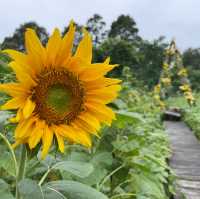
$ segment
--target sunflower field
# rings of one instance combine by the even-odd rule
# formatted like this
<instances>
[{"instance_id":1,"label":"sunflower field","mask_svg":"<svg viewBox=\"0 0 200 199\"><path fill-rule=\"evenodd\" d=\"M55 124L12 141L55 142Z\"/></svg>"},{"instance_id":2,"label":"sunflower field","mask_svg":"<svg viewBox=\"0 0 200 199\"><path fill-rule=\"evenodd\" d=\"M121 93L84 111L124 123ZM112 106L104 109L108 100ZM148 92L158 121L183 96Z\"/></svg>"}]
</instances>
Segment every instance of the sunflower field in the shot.
<instances>
[{"instance_id":1,"label":"sunflower field","mask_svg":"<svg viewBox=\"0 0 200 199\"><path fill-rule=\"evenodd\" d=\"M174 85L166 96L166 106L176 106L180 100L180 107L183 106L185 121L200 135L199 122L199 107L192 107L186 103L186 99L196 103L197 96L193 97L190 82L186 81L188 76L186 69L181 66L179 73L171 75L169 72L170 64L166 66L165 60L167 43L160 38L152 42L144 40L139 35L134 20L129 16L122 15L113 23L109 32L102 32L104 25L102 17L95 14L84 27L72 21L62 32L56 28L52 34L48 34L45 29L32 22L23 25L14 32L13 37L6 37L0 47L0 154L0 199L141 199L170 199L174 193L174 183L175 175L167 163L171 155L168 138L163 125L163 110L165 106L159 83L170 86L171 80L168 76L175 79ZM183 84L186 98L179 99L176 95L179 86ZM181 75L185 78L183 83L178 81L176 77ZM122 24L128 31L119 31ZM125 26L127 21L131 26ZM166 73L163 78L163 68ZM98 31L93 27L99 27Z\"/></svg>"},{"instance_id":2,"label":"sunflower field","mask_svg":"<svg viewBox=\"0 0 200 199\"><path fill-rule=\"evenodd\" d=\"M66 198L78 199L76 198L90 199L97 198L101 199L112 198L138 198L145 199L149 198L162 199L168 198L173 190L171 182L173 178L166 161L170 154L167 137L165 135L161 120L161 112L153 103L151 96L144 92L141 92L136 89L132 90L131 82L125 76L120 97L110 105L116 113L116 118L111 127L103 126L100 134L100 138L93 138L93 146L90 150L79 145L67 145L63 155L58 152L57 142L55 140L48 155L42 161L38 153L39 146L32 150L27 147L27 153L26 166L23 178L18 183L18 190L20 195L24 198L53 198L57 199ZM1 156L0 161L1 171L1 182L3 189L1 187L1 195L4 198L14 198L17 177L20 160L21 146L14 151L10 147L10 143L13 139L13 129L16 127L7 120L14 112L3 111L1 115ZM2 96L2 101L6 98Z\"/></svg>"}]
</instances>

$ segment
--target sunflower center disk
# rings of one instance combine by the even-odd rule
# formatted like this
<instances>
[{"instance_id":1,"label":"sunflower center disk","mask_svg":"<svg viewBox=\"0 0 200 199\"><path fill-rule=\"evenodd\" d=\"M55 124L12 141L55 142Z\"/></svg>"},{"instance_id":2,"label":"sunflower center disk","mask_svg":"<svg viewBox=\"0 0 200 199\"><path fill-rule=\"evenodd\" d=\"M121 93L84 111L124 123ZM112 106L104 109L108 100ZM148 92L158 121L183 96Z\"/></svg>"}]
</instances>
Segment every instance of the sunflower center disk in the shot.
<instances>
[{"instance_id":1,"label":"sunflower center disk","mask_svg":"<svg viewBox=\"0 0 200 199\"><path fill-rule=\"evenodd\" d=\"M84 90L81 81L74 74L63 68L56 69L45 69L37 78L37 86L33 90L33 100L36 104L35 114L37 114L41 119L46 121L49 125L54 124L64 124L62 123L68 124L75 120L80 113L83 109L84 95Z\"/></svg>"},{"instance_id":2,"label":"sunflower center disk","mask_svg":"<svg viewBox=\"0 0 200 199\"><path fill-rule=\"evenodd\" d=\"M47 92L47 106L51 107L53 109L58 113L61 114L65 113L65 112L70 110L70 102L72 99L72 94L70 90L66 88L65 89L62 85L58 85L58 84L50 87Z\"/></svg>"}]
</instances>

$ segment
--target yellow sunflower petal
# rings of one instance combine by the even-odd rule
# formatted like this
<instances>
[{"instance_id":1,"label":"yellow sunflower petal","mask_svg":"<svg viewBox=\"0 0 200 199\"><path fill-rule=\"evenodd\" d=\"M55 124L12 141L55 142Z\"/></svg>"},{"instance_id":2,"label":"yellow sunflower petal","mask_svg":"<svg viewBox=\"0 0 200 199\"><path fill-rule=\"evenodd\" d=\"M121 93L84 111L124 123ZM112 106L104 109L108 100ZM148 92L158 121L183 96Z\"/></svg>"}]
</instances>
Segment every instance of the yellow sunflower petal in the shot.
<instances>
[{"instance_id":1,"label":"yellow sunflower petal","mask_svg":"<svg viewBox=\"0 0 200 199\"><path fill-rule=\"evenodd\" d=\"M57 58L56 65L59 66L63 66L67 64L68 64L69 60L70 56L71 58L71 53L73 45L74 38L75 32L75 27L72 21L71 20L69 27L69 31L65 35L61 43L60 53L59 54Z\"/></svg>"},{"instance_id":2,"label":"yellow sunflower petal","mask_svg":"<svg viewBox=\"0 0 200 199\"><path fill-rule=\"evenodd\" d=\"M110 62L110 57L107 57L105 61L104 60L104 64L109 64Z\"/></svg>"},{"instance_id":3,"label":"yellow sunflower petal","mask_svg":"<svg viewBox=\"0 0 200 199\"><path fill-rule=\"evenodd\" d=\"M26 71L26 73L27 73L32 76L35 74L35 71L33 67L31 67L29 61L28 63L27 55L21 52L15 50L9 49L5 49L7 50L3 50L3 52L8 54L14 61L18 63L19 67L20 65L22 69Z\"/></svg>"},{"instance_id":4,"label":"yellow sunflower petal","mask_svg":"<svg viewBox=\"0 0 200 199\"><path fill-rule=\"evenodd\" d=\"M25 119L29 117L31 115L35 108L36 104L29 98L28 98L25 103L23 110L23 114Z\"/></svg>"},{"instance_id":5,"label":"yellow sunflower petal","mask_svg":"<svg viewBox=\"0 0 200 199\"><path fill-rule=\"evenodd\" d=\"M20 145L26 143L27 141L27 139L17 139L13 145L12 143L12 148L14 149Z\"/></svg>"},{"instance_id":6,"label":"yellow sunflower petal","mask_svg":"<svg viewBox=\"0 0 200 199\"><path fill-rule=\"evenodd\" d=\"M55 132L55 133L57 140L59 149L63 154L64 152L64 140L62 136L60 136L60 134Z\"/></svg>"},{"instance_id":7,"label":"yellow sunflower petal","mask_svg":"<svg viewBox=\"0 0 200 199\"><path fill-rule=\"evenodd\" d=\"M3 91L14 97L3 106L2 109L18 109L16 117L11 119L12 122L19 122L15 132L16 146L22 143L28 143L31 150L42 140L42 144L41 159L45 158L50 148L55 134L60 151L64 153L64 140L66 139L71 143L75 143L83 145L87 147L91 147L91 133L97 136L102 122L110 125L115 116L114 112L105 105L116 98L121 87L119 86L120 80L103 77L117 65L110 65L110 58L108 58L102 63L91 64L92 58L92 39L88 32L84 29L84 36L80 43L73 57L72 52L75 28L72 22L67 33L63 39L58 29L56 29L50 38L45 49L39 40L34 30L28 29L25 34L25 43L27 55L16 51L8 50L6 51L14 60L9 64L16 74L17 79L19 83L14 84L0 85L0 91ZM60 98L58 103L62 103L64 112L57 110L57 98L54 104L54 98L48 99L48 107L46 107L46 96L51 85L59 84L60 88L52 88L51 96L59 94ZM68 108L70 108L70 112L77 111L78 107L83 107L84 111L81 110L75 119L71 120L69 116ZM77 94L70 97L66 96L66 91L62 88L62 87L73 88L72 94L76 90ZM61 102L72 99L76 104L69 102L64 104ZM56 113L55 118L51 110L56 108ZM66 123L59 124L63 121L63 117L67 119ZM34 111L37 104L42 106L37 108L37 112ZM81 94L84 89L84 96Z\"/></svg>"},{"instance_id":8,"label":"yellow sunflower petal","mask_svg":"<svg viewBox=\"0 0 200 199\"><path fill-rule=\"evenodd\" d=\"M113 118L111 117L106 117L108 116L102 113L103 112L98 112L93 109L88 109L88 112L98 119L99 121L104 123L108 125L108 126L112 126L111 125Z\"/></svg>"},{"instance_id":9,"label":"yellow sunflower petal","mask_svg":"<svg viewBox=\"0 0 200 199\"><path fill-rule=\"evenodd\" d=\"M76 74L80 74L86 67L86 65L84 61L80 58L75 57L71 57L67 63L63 64L64 67L71 72L75 73Z\"/></svg>"},{"instance_id":10,"label":"yellow sunflower petal","mask_svg":"<svg viewBox=\"0 0 200 199\"><path fill-rule=\"evenodd\" d=\"M22 106L24 105L25 101L25 99L17 97L15 97L13 98L5 103L6 104L2 105L0 109L3 110L17 109Z\"/></svg>"},{"instance_id":11,"label":"yellow sunflower petal","mask_svg":"<svg viewBox=\"0 0 200 199\"><path fill-rule=\"evenodd\" d=\"M30 136L28 141L30 149L36 148L35 147L40 141L43 135L44 131L45 124L44 121L39 121L39 119L36 123L35 128L32 132L31 136Z\"/></svg>"},{"instance_id":12,"label":"yellow sunflower petal","mask_svg":"<svg viewBox=\"0 0 200 199\"><path fill-rule=\"evenodd\" d=\"M87 63L91 63L92 59L92 39L88 32L85 29L84 32L84 36L83 38L79 44L77 50L75 54L75 57L79 57L83 59L85 59L83 60Z\"/></svg>"},{"instance_id":13,"label":"yellow sunflower petal","mask_svg":"<svg viewBox=\"0 0 200 199\"><path fill-rule=\"evenodd\" d=\"M75 119L77 120L73 123L79 128L82 129L86 132L93 134L98 137L99 137L97 130L97 129L92 126L86 122L80 119Z\"/></svg>"},{"instance_id":14,"label":"yellow sunflower petal","mask_svg":"<svg viewBox=\"0 0 200 199\"><path fill-rule=\"evenodd\" d=\"M21 144L22 144L22 141L20 140L16 140L14 144L12 144L12 148L14 149Z\"/></svg>"},{"instance_id":15,"label":"yellow sunflower petal","mask_svg":"<svg viewBox=\"0 0 200 199\"><path fill-rule=\"evenodd\" d=\"M55 67L56 63L56 57L59 55L61 46L61 36L60 31L56 28L53 33L51 37L50 37L46 47L47 51L47 65L48 67L51 66Z\"/></svg>"},{"instance_id":16,"label":"yellow sunflower petal","mask_svg":"<svg viewBox=\"0 0 200 199\"><path fill-rule=\"evenodd\" d=\"M98 79L102 77L114 68L118 66L119 65L108 65L97 63L95 64L91 64L91 66L86 68L82 71L81 72L79 75L80 79L84 81L92 81Z\"/></svg>"},{"instance_id":17,"label":"yellow sunflower petal","mask_svg":"<svg viewBox=\"0 0 200 199\"><path fill-rule=\"evenodd\" d=\"M22 139L29 137L32 131L34 126L35 118L30 118L25 120L24 120L19 123L15 130L15 137L16 139L20 139L24 138Z\"/></svg>"},{"instance_id":18,"label":"yellow sunflower petal","mask_svg":"<svg viewBox=\"0 0 200 199\"><path fill-rule=\"evenodd\" d=\"M16 62L14 61L12 62L11 63L10 61L9 66L12 68L16 75L17 79L21 82L23 82L27 84L31 87L31 86L36 85L36 84L32 77Z\"/></svg>"},{"instance_id":19,"label":"yellow sunflower petal","mask_svg":"<svg viewBox=\"0 0 200 199\"><path fill-rule=\"evenodd\" d=\"M60 125L55 128L55 130L58 134L75 143L81 144L87 147L91 147L91 140L89 135L75 124L71 125Z\"/></svg>"},{"instance_id":20,"label":"yellow sunflower petal","mask_svg":"<svg viewBox=\"0 0 200 199\"><path fill-rule=\"evenodd\" d=\"M121 90L121 86L119 85L110 85L112 86L108 86L103 88L91 90L86 93L90 94L103 93L107 93L111 92L115 93Z\"/></svg>"},{"instance_id":21,"label":"yellow sunflower petal","mask_svg":"<svg viewBox=\"0 0 200 199\"><path fill-rule=\"evenodd\" d=\"M41 71L41 70L46 63L45 64L46 58L46 53L45 48L44 48L36 34L36 32L32 29L30 29L28 28L25 33L25 44L28 55L29 62L31 62L32 66L33 64L37 72Z\"/></svg>"},{"instance_id":22,"label":"yellow sunflower petal","mask_svg":"<svg viewBox=\"0 0 200 199\"><path fill-rule=\"evenodd\" d=\"M55 126L54 129L55 132L60 135L64 137L73 142L77 142L79 139L79 137L77 135L69 125L58 125L60 126Z\"/></svg>"},{"instance_id":23,"label":"yellow sunflower petal","mask_svg":"<svg viewBox=\"0 0 200 199\"><path fill-rule=\"evenodd\" d=\"M100 89L94 90L89 90L86 95L87 97L86 96L86 101L101 101L106 104L109 103L115 99L118 95L118 91L122 90L120 85L113 85L111 86L105 87Z\"/></svg>"},{"instance_id":24,"label":"yellow sunflower petal","mask_svg":"<svg viewBox=\"0 0 200 199\"><path fill-rule=\"evenodd\" d=\"M116 119L114 112L112 111L113 110L104 105L99 103L85 103L85 105L87 108L93 112L96 112L97 114L101 114L105 116L105 118L107 118L112 119L110 120Z\"/></svg>"},{"instance_id":25,"label":"yellow sunflower petal","mask_svg":"<svg viewBox=\"0 0 200 199\"><path fill-rule=\"evenodd\" d=\"M96 103L107 104L111 102L115 99L117 98L118 94L116 93L105 93L103 94L88 94L87 97L89 99L86 99L86 103L94 103L92 102Z\"/></svg>"},{"instance_id":26,"label":"yellow sunflower petal","mask_svg":"<svg viewBox=\"0 0 200 199\"><path fill-rule=\"evenodd\" d=\"M44 128L44 132L42 138L43 146L41 154L41 159L44 159L48 153L49 149L51 146L53 139L53 133L51 129L46 125L45 130Z\"/></svg>"},{"instance_id":27,"label":"yellow sunflower petal","mask_svg":"<svg viewBox=\"0 0 200 199\"><path fill-rule=\"evenodd\" d=\"M16 117L11 118L8 120L12 123L16 123L20 121L25 117L23 117L23 113L22 109L18 109L16 116Z\"/></svg>"},{"instance_id":28,"label":"yellow sunflower petal","mask_svg":"<svg viewBox=\"0 0 200 199\"><path fill-rule=\"evenodd\" d=\"M93 81L85 82L84 84L87 90L91 90L98 89L109 86L113 85L118 84L122 81L118 79L108 78L102 77L104 78L100 78Z\"/></svg>"},{"instance_id":29,"label":"yellow sunflower petal","mask_svg":"<svg viewBox=\"0 0 200 199\"><path fill-rule=\"evenodd\" d=\"M8 83L6 84L0 84L0 91L4 92L10 95L11 96L16 97L23 96L25 92L26 94L27 92L26 88L24 88L21 84L17 83Z\"/></svg>"},{"instance_id":30,"label":"yellow sunflower petal","mask_svg":"<svg viewBox=\"0 0 200 199\"><path fill-rule=\"evenodd\" d=\"M73 129L73 130L79 137L80 144L81 144L89 148L92 146L91 141L91 139L88 133L79 128L74 124L72 125Z\"/></svg>"},{"instance_id":31,"label":"yellow sunflower petal","mask_svg":"<svg viewBox=\"0 0 200 199\"><path fill-rule=\"evenodd\" d=\"M99 130L100 129L100 125L98 120L87 112L83 113L80 115L78 117L85 122L94 128L94 129Z\"/></svg>"}]
</instances>

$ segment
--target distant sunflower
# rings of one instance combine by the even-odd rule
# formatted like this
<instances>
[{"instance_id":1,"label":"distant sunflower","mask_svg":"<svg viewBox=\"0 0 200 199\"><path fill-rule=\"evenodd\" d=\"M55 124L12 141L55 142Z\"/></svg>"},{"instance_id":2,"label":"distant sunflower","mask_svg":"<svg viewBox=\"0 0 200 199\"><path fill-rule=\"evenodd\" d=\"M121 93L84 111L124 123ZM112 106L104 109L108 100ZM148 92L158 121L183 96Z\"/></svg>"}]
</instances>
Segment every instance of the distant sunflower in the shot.
<instances>
[{"instance_id":1,"label":"distant sunflower","mask_svg":"<svg viewBox=\"0 0 200 199\"><path fill-rule=\"evenodd\" d=\"M98 136L98 132L101 122L110 125L115 116L114 112L106 105L115 99L120 88L119 84L120 80L103 77L117 65L109 65L109 58L103 63L91 64L92 56L92 41L88 32L84 29L84 36L77 48L76 52L72 55L72 50L75 31L75 26L71 23L67 34L62 38L58 29L55 29L46 46L42 45L34 30L28 28L25 34L25 39L26 53L22 53L14 50L4 50L4 52L9 54L13 60L8 65L15 71L17 82L4 84L0 84L0 90L10 95L13 98L1 107L2 110L17 109L17 113L15 118L11 118L11 121L18 123L15 132L15 146L26 142L32 150L41 140L43 145L41 155L43 159L47 154L54 138L56 138L60 151L64 153L64 141L65 139L72 143L76 143L81 144L87 147L91 147L91 134Z\"/></svg>"}]
</instances>

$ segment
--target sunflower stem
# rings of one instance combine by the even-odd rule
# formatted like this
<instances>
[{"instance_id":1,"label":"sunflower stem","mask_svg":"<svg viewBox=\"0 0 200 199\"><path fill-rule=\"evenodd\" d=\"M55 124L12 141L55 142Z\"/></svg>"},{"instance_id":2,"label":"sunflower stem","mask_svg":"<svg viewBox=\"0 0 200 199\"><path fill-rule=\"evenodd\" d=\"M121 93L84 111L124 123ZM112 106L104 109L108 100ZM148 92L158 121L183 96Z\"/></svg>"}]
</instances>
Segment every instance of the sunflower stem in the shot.
<instances>
[{"instance_id":1,"label":"sunflower stem","mask_svg":"<svg viewBox=\"0 0 200 199\"><path fill-rule=\"evenodd\" d=\"M122 165L118 167L105 177L102 181L98 186L97 189L100 190L101 190L101 189L105 183L106 182L110 179L110 177L124 167L124 165Z\"/></svg>"},{"instance_id":2,"label":"sunflower stem","mask_svg":"<svg viewBox=\"0 0 200 199\"><path fill-rule=\"evenodd\" d=\"M5 136L1 133L0 132L0 136L6 144L10 151L14 162L15 170L15 174L17 177L18 170L18 166L15 154L11 144L10 143L6 137L7 136Z\"/></svg>"},{"instance_id":3,"label":"sunflower stem","mask_svg":"<svg viewBox=\"0 0 200 199\"><path fill-rule=\"evenodd\" d=\"M0 139L1 137L9 149L11 153L14 163L15 169L16 184L16 199L18 197L19 193L18 194L17 181L18 169L18 165L16 157L13 149L12 146L9 141L6 137L6 136L1 133L0 134Z\"/></svg>"},{"instance_id":4,"label":"sunflower stem","mask_svg":"<svg viewBox=\"0 0 200 199\"><path fill-rule=\"evenodd\" d=\"M18 188L18 183L23 179L25 175L26 161L27 155L26 146L24 145L22 145L21 153L20 157L19 168L17 177L16 192L16 199L22 199L19 193Z\"/></svg>"},{"instance_id":5,"label":"sunflower stem","mask_svg":"<svg viewBox=\"0 0 200 199\"><path fill-rule=\"evenodd\" d=\"M51 170L49 167L48 169L42 177L38 184L40 187L50 172Z\"/></svg>"},{"instance_id":6,"label":"sunflower stem","mask_svg":"<svg viewBox=\"0 0 200 199\"><path fill-rule=\"evenodd\" d=\"M121 194L118 194L111 197L110 199L119 198L123 197L124 196L136 196L136 194L132 193L125 193Z\"/></svg>"}]
</instances>

